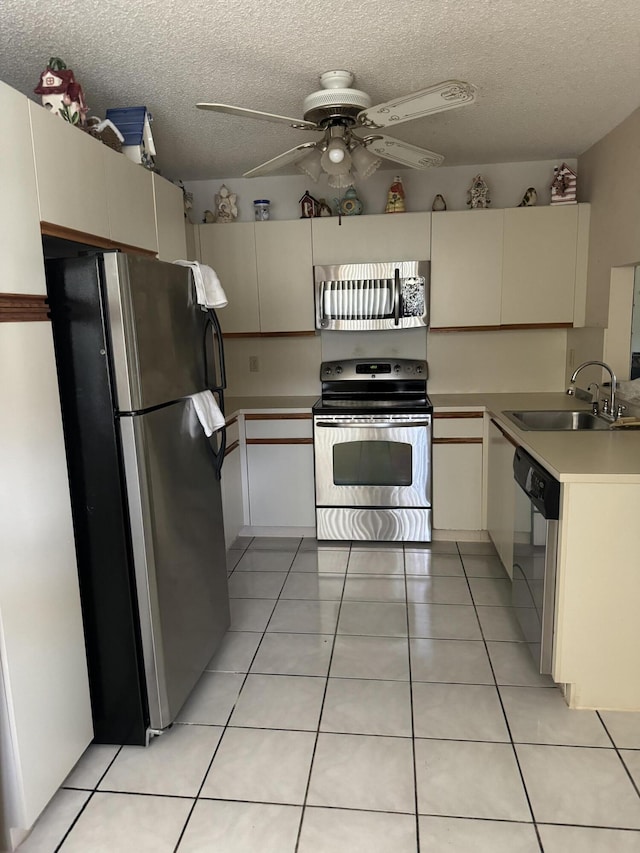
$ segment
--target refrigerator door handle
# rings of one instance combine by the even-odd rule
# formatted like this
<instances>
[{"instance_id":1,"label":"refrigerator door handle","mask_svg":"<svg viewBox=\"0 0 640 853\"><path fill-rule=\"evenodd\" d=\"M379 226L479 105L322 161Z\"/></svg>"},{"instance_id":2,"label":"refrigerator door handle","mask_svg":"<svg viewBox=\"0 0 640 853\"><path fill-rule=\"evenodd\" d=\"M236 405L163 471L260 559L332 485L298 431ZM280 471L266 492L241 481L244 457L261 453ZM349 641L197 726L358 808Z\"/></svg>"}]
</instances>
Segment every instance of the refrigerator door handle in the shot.
<instances>
[{"instance_id":1,"label":"refrigerator door handle","mask_svg":"<svg viewBox=\"0 0 640 853\"><path fill-rule=\"evenodd\" d=\"M219 384L216 382L214 387L219 388L226 388L226 371L222 330L217 316L214 310L208 309L208 315L209 321L206 325L204 354L205 360L205 374L207 382L207 387L211 388L208 375L208 364L206 348L206 334L212 326L217 346L217 350L218 358L217 362L220 372Z\"/></svg>"}]
</instances>

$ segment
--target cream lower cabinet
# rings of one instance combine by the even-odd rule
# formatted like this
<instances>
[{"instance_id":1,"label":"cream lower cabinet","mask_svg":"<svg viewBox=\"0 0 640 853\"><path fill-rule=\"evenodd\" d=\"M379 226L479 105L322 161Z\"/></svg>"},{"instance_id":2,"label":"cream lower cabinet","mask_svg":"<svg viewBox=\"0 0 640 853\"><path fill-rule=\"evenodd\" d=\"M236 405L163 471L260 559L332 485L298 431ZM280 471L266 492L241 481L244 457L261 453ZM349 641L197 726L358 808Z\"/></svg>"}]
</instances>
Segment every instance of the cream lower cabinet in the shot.
<instances>
[{"instance_id":1,"label":"cream lower cabinet","mask_svg":"<svg viewBox=\"0 0 640 853\"><path fill-rule=\"evenodd\" d=\"M248 414L245 418L249 523L251 527L315 527L314 472L312 426L311 414L268 415Z\"/></svg>"},{"instance_id":2,"label":"cream lower cabinet","mask_svg":"<svg viewBox=\"0 0 640 853\"><path fill-rule=\"evenodd\" d=\"M318 218L312 219L313 264L331 264L412 260L429 260L431 256L431 214L425 212L355 216Z\"/></svg>"},{"instance_id":3,"label":"cream lower cabinet","mask_svg":"<svg viewBox=\"0 0 640 853\"><path fill-rule=\"evenodd\" d=\"M489 535L495 546L501 561L508 574L512 576L513 546L514 542L515 483L513 473L513 461L515 446L513 442L493 420L489 419L487 453L487 527Z\"/></svg>"},{"instance_id":4,"label":"cream lower cabinet","mask_svg":"<svg viewBox=\"0 0 640 853\"><path fill-rule=\"evenodd\" d=\"M226 549L231 548L245 524L244 517L243 478L243 463L244 447L240 445L239 436L239 423L237 419L227 425L227 445L222 470L221 485L225 539Z\"/></svg>"},{"instance_id":5,"label":"cream lower cabinet","mask_svg":"<svg viewBox=\"0 0 640 853\"><path fill-rule=\"evenodd\" d=\"M434 420L432 459L433 526L434 530L463 531L481 530L483 526L483 422L481 412L464 412L460 413L435 413Z\"/></svg>"},{"instance_id":6,"label":"cream lower cabinet","mask_svg":"<svg viewBox=\"0 0 640 853\"><path fill-rule=\"evenodd\" d=\"M504 210L438 212L432 215L431 296L431 328L469 326L498 326L501 321L503 240Z\"/></svg>"}]
</instances>

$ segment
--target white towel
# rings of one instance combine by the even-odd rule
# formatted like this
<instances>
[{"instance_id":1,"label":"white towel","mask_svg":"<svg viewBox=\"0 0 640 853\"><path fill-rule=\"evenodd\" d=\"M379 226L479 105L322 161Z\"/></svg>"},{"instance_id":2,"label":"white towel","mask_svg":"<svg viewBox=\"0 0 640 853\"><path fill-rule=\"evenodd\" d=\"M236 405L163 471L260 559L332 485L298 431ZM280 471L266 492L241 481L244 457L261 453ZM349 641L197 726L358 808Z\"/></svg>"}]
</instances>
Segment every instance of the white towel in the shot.
<instances>
[{"instance_id":1,"label":"white towel","mask_svg":"<svg viewBox=\"0 0 640 853\"><path fill-rule=\"evenodd\" d=\"M192 273L196 290L196 294L198 302L204 309L211 308L222 308L226 306L228 302L225 292L215 271L209 266L201 264L195 261L179 260L175 260L176 264L189 267Z\"/></svg>"},{"instance_id":2,"label":"white towel","mask_svg":"<svg viewBox=\"0 0 640 853\"><path fill-rule=\"evenodd\" d=\"M198 418L206 435L209 437L216 431L225 426L225 419L220 409L212 392L207 390L190 396L194 406Z\"/></svg>"}]
</instances>

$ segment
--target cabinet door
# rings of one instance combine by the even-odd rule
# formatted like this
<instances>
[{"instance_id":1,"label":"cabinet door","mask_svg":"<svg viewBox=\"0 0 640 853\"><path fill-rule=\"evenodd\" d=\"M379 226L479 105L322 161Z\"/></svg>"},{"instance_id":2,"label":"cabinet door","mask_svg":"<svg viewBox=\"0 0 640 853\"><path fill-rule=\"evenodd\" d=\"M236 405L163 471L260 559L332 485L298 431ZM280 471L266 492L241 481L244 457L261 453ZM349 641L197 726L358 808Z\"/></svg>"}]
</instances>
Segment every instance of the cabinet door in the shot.
<instances>
[{"instance_id":1,"label":"cabinet door","mask_svg":"<svg viewBox=\"0 0 640 853\"><path fill-rule=\"evenodd\" d=\"M514 527L514 489L513 466L514 446L492 420L489 425L488 441L487 490L487 525L489 534L497 550L502 563L511 578L512 574Z\"/></svg>"},{"instance_id":2,"label":"cabinet door","mask_svg":"<svg viewBox=\"0 0 640 853\"><path fill-rule=\"evenodd\" d=\"M130 160L122 154L103 146L104 151L107 185L107 200L109 215L111 239L119 243L148 250L155 253L158 249L155 216L153 181L153 174L146 168Z\"/></svg>"},{"instance_id":3,"label":"cabinet door","mask_svg":"<svg viewBox=\"0 0 640 853\"><path fill-rule=\"evenodd\" d=\"M227 550L232 547L244 524L244 516L242 491L241 448L237 446L225 456L222 472L221 483L225 541Z\"/></svg>"},{"instance_id":4,"label":"cabinet door","mask_svg":"<svg viewBox=\"0 0 640 853\"><path fill-rule=\"evenodd\" d=\"M430 231L431 213L405 213L342 217L340 223L338 217L312 219L313 264L327 264L413 260L430 260Z\"/></svg>"},{"instance_id":5,"label":"cabinet door","mask_svg":"<svg viewBox=\"0 0 640 853\"><path fill-rule=\"evenodd\" d=\"M199 232L201 261L215 269L228 298L228 305L218 312L223 331L229 333L247 333L260 331L257 275L256 264L254 223L235 223L204 224L198 227Z\"/></svg>"},{"instance_id":6,"label":"cabinet door","mask_svg":"<svg viewBox=\"0 0 640 853\"><path fill-rule=\"evenodd\" d=\"M500 324L503 250L503 210L438 212L432 216L431 322L430 327L495 326Z\"/></svg>"},{"instance_id":7,"label":"cabinet door","mask_svg":"<svg viewBox=\"0 0 640 853\"><path fill-rule=\"evenodd\" d=\"M157 236L158 259L171 262L180 259L187 259L186 233L184 211L183 193L180 187L154 173L153 174L153 182Z\"/></svg>"},{"instance_id":8,"label":"cabinet door","mask_svg":"<svg viewBox=\"0 0 640 853\"><path fill-rule=\"evenodd\" d=\"M92 740L93 733L66 460L50 323L0 323L0 386L3 390L3 405L0 409L0 469L3 475L0 490L0 541L3 547L0 562L0 682L7 696L0 695L3 751L0 777L9 774L12 784L3 792L1 822L16 830L28 830Z\"/></svg>"},{"instance_id":9,"label":"cabinet door","mask_svg":"<svg viewBox=\"0 0 640 853\"><path fill-rule=\"evenodd\" d=\"M308 444L269 443L265 444L248 444L247 454L250 525L261 527L313 527L315 522L314 477L313 446Z\"/></svg>"},{"instance_id":10,"label":"cabinet door","mask_svg":"<svg viewBox=\"0 0 640 853\"><path fill-rule=\"evenodd\" d=\"M255 223L256 256L260 310L260 328L263 332L313 331L315 327L313 296L313 280L311 242L311 221L302 219L297 221L267 222Z\"/></svg>"},{"instance_id":11,"label":"cabinet door","mask_svg":"<svg viewBox=\"0 0 640 853\"><path fill-rule=\"evenodd\" d=\"M109 239L110 234L105 167L107 147L34 102L29 102L41 221Z\"/></svg>"},{"instance_id":12,"label":"cabinet door","mask_svg":"<svg viewBox=\"0 0 640 853\"><path fill-rule=\"evenodd\" d=\"M46 290L40 233L38 199L37 195L28 99L0 81L0 132L3 142L3 155L0 159L0 184L2 188L2 203L0 210L0 290L7 293L45 294Z\"/></svg>"},{"instance_id":13,"label":"cabinet door","mask_svg":"<svg viewBox=\"0 0 640 853\"><path fill-rule=\"evenodd\" d=\"M480 530L482 526L482 443L434 443L432 450L433 470L433 529L448 530Z\"/></svg>"},{"instance_id":14,"label":"cabinet door","mask_svg":"<svg viewBox=\"0 0 640 853\"><path fill-rule=\"evenodd\" d=\"M504 211L504 243L502 309L501 324L546 323L573 323L578 225L578 205L540 207L508 209Z\"/></svg>"}]
</instances>

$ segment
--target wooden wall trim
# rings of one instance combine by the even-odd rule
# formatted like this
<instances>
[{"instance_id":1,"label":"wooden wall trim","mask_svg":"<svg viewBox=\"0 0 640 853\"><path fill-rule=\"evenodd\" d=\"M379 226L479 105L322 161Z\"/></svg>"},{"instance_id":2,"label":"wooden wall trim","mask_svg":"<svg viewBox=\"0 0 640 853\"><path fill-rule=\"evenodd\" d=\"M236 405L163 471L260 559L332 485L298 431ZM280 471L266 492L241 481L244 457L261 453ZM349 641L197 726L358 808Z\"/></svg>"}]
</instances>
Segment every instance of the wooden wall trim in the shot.
<instances>
[{"instance_id":1,"label":"wooden wall trim","mask_svg":"<svg viewBox=\"0 0 640 853\"><path fill-rule=\"evenodd\" d=\"M50 320L48 301L46 295L30 294L0 293L0 322L33 322Z\"/></svg>"},{"instance_id":2,"label":"wooden wall trim","mask_svg":"<svg viewBox=\"0 0 640 853\"><path fill-rule=\"evenodd\" d=\"M483 444L483 437L469 437L465 438L461 437L437 437L432 440L434 445L437 444Z\"/></svg>"},{"instance_id":3,"label":"wooden wall trim","mask_svg":"<svg viewBox=\"0 0 640 853\"><path fill-rule=\"evenodd\" d=\"M249 438L245 440L247 445L308 445L313 444L313 438Z\"/></svg>"},{"instance_id":4,"label":"wooden wall trim","mask_svg":"<svg viewBox=\"0 0 640 853\"><path fill-rule=\"evenodd\" d=\"M150 250L122 243L106 238L47 222L41 222L40 225L42 234L47 236L56 237L82 243L91 246L98 248L111 249L118 249L126 253L136 254L154 258L157 256L157 252Z\"/></svg>"},{"instance_id":5,"label":"wooden wall trim","mask_svg":"<svg viewBox=\"0 0 640 853\"><path fill-rule=\"evenodd\" d=\"M224 454L224 459L227 456L239 447L239 442L240 441L236 440L226 447Z\"/></svg>"},{"instance_id":6,"label":"wooden wall trim","mask_svg":"<svg viewBox=\"0 0 640 853\"><path fill-rule=\"evenodd\" d=\"M223 332L223 338L227 338L231 339L238 338L263 338L286 337L315 337L317 333L314 331L290 331L288 332Z\"/></svg>"},{"instance_id":7,"label":"wooden wall trim","mask_svg":"<svg viewBox=\"0 0 640 853\"><path fill-rule=\"evenodd\" d=\"M312 413L284 413L280 414L276 413L250 413L245 415L245 420L308 420L312 419Z\"/></svg>"},{"instance_id":8,"label":"wooden wall trim","mask_svg":"<svg viewBox=\"0 0 640 853\"><path fill-rule=\"evenodd\" d=\"M430 332L441 332L445 333L452 332L468 332L491 331L524 330L547 329L565 329L574 327L572 323L533 323L468 326L430 327Z\"/></svg>"},{"instance_id":9,"label":"wooden wall trim","mask_svg":"<svg viewBox=\"0 0 640 853\"><path fill-rule=\"evenodd\" d=\"M225 426L228 428L238 422L238 417L234 415L231 419L226 422Z\"/></svg>"},{"instance_id":10,"label":"wooden wall trim","mask_svg":"<svg viewBox=\"0 0 640 853\"><path fill-rule=\"evenodd\" d=\"M473 412L434 412L433 417L436 419L455 419L478 418L482 418L485 413L478 411Z\"/></svg>"}]
</instances>

